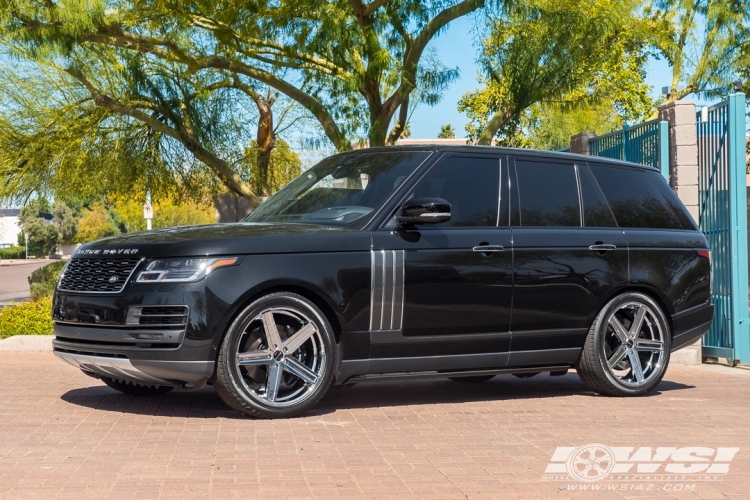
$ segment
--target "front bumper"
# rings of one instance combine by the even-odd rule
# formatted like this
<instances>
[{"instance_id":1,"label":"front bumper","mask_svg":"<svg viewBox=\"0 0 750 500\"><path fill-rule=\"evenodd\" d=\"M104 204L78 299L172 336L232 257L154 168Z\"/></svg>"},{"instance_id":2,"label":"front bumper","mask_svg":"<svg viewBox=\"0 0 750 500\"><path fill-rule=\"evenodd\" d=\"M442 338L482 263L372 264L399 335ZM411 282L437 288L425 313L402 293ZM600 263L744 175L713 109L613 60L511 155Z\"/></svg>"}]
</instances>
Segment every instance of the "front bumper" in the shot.
<instances>
[{"instance_id":1,"label":"front bumper","mask_svg":"<svg viewBox=\"0 0 750 500\"><path fill-rule=\"evenodd\" d=\"M59 349L55 346L54 354L62 360L95 377L107 377L117 380L133 382L148 385L155 385L172 386L179 389L200 389L212 375L214 368L214 361L171 361L149 360L133 360L123 357L113 357L71 352Z\"/></svg>"}]
</instances>

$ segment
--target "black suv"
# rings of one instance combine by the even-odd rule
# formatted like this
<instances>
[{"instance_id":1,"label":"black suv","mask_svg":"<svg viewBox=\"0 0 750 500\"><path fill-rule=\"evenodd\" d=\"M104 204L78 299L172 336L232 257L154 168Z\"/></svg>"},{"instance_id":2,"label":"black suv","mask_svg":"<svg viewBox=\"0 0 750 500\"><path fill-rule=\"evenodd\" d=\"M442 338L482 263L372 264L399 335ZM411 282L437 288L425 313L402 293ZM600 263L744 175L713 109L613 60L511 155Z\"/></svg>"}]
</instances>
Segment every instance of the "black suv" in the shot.
<instances>
[{"instance_id":1,"label":"black suv","mask_svg":"<svg viewBox=\"0 0 750 500\"><path fill-rule=\"evenodd\" d=\"M637 396L654 389L665 373L671 352L691 343L707 331L712 319L710 255L706 240L658 170L642 166L588 156L488 147L426 147L373 148L331 156L308 170L256 209L242 223L176 228L107 238L81 247L65 268L54 297L55 355L120 391L136 395L199 389L210 381L229 407L258 417L287 417L301 413L318 402L330 386L382 379L443 376L457 381L482 382L502 372L526 376L543 372L561 375L573 366L592 391L613 396Z\"/></svg>"}]
</instances>

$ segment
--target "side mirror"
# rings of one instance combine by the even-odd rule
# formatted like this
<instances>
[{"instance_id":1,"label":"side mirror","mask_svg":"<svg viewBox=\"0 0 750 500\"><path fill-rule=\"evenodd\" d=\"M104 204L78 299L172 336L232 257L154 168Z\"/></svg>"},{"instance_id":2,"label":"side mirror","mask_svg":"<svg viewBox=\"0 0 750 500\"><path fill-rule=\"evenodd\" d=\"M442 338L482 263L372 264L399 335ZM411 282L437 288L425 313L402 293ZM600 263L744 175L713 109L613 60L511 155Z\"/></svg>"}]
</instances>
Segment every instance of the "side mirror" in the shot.
<instances>
[{"instance_id":1,"label":"side mirror","mask_svg":"<svg viewBox=\"0 0 750 500\"><path fill-rule=\"evenodd\" d=\"M397 221L401 224L418 224L439 223L448 221L451 217L451 204L442 198L426 197L417 197L409 200L404 203L397 215Z\"/></svg>"}]
</instances>

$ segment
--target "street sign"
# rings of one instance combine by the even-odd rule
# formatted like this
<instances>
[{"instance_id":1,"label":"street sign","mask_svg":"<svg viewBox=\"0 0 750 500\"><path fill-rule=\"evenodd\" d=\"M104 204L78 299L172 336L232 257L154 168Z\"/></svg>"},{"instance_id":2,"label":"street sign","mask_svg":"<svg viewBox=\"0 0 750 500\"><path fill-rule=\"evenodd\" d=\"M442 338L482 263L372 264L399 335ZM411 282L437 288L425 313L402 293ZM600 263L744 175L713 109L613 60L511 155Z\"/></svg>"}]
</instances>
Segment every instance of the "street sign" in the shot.
<instances>
[{"instance_id":1,"label":"street sign","mask_svg":"<svg viewBox=\"0 0 750 500\"><path fill-rule=\"evenodd\" d=\"M153 206L150 204L144 204L143 209L144 218L148 220L153 219Z\"/></svg>"}]
</instances>

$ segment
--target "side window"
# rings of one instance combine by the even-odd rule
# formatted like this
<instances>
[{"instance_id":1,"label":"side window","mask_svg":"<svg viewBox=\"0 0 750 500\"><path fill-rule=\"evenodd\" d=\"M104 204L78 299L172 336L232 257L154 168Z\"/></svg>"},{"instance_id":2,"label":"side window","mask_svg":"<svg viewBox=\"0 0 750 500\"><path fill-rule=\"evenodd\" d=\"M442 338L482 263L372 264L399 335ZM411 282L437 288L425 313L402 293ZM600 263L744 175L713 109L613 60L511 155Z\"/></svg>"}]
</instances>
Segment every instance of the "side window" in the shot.
<instances>
[{"instance_id":1,"label":"side window","mask_svg":"<svg viewBox=\"0 0 750 500\"><path fill-rule=\"evenodd\" d=\"M650 172L643 169L613 167L597 165L591 165L591 169L609 204L620 227L674 229L682 229L682 225L667 201L649 176Z\"/></svg>"},{"instance_id":2,"label":"side window","mask_svg":"<svg viewBox=\"0 0 750 500\"><path fill-rule=\"evenodd\" d=\"M525 160L515 160L520 205L520 226L570 226L581 227L580 207L575 169L574 164L529 161Z\"/></svg>"},{"instance_id":3,"label":"side window","mask_svg":"<svg viewBox=\"0 0 750 500\"><path fill-rule=\"evenodd\" d=\"M595 179L586 165L578 165L579 178L584 212L583 222L585 227L617 227L617 224L610 208Z\"/></svg>"},{"instance_id":4,"label":"side window","mask_svg":"<svg viewBox=\"0 0 750 500\"><path fill-rule=\"evenodd\" d=\"M451 203L451 217L449 221L431 226L444 227L448 226L455 227L497 226L498 218L500 175L500 160L491 158L471 158L449 157L438 164L421 180L414 192L414 197L440 197Z\"/></svg>"}]
</instances>

